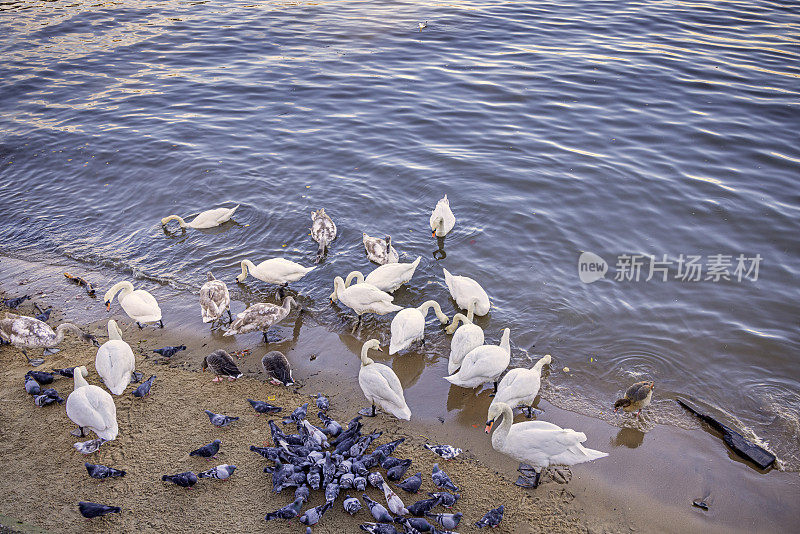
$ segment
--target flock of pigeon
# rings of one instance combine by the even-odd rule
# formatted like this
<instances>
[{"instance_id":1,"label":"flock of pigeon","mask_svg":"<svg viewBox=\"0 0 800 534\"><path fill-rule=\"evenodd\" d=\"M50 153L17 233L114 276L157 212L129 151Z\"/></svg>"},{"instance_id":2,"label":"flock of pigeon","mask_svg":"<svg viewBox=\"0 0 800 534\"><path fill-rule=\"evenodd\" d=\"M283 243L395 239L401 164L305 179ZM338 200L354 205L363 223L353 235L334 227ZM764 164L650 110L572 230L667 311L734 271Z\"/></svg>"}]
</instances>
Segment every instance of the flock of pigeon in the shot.
<instances>
[{"instance_id":1,"label":"flock of pigeon","mask_svg":"<svg viewBox=\"0 0 800 534\"><path fill-rule=\"evenodd\" d=\"M446 380L455 385L472 389L492 382L495 394L488 411L487 430L494 448L521 462L518 486L537 487L542 470L552 465L572 465L608 456L602 452L582 447L587 435L540 420L513 424L513 408L523 407L529 418L540 387L542 367L552 362L547 354L530 369L512 369L500 380L510 363L510 329L504 328L499 345L484 344L484 330L473 322L474 315L486 315L491 308L488 295L476 280L444 271L444 280L454 301L467 314L457 313L450 322L438 302L430 300L417 307L403 308L393 303L392 292L410 281L421 259L402 264L390 238L377 238L361 235L368 258L380 266L366 276L357 271L334 278L331 302L341 302L357 314L356 328L365 313L384 315L397 312L391 323L390 354L397 354L424 340L425 319L431 308L452 338ZM335 500L340 489L364 489L368 468L378 465L401 474L389 480L399 479L410 464L389 456L397 443L379 446L368 456L364 451L380 433L360 436L360 416L376 416L376 407L407 421L411 416L399 379L392 369L367 357L369 349L381 350L379 340L372 339L362 344L359 384L371 407L361 410L345 431L320 410L321 428L305 420L305 407L294 412L290 420L297 424L298 434L286 435L270 420L275 447L251 448L276 463L270 470L276 491L295 484L299 493L293 503L267 516L267 520L298 515L310 487L325 489L326 504L307 511L300 520L309 525L315 524ZM250 276L278 286L282 304L256 303L232 318L228 286L210 273L199 292L202 321L223 326L227 314L226 336L260 331L269 343L268 329L285 318L297 302L283 293L288 284L299 281L313 269L282 258L271 258L256 265L247 259L241 261L240 283ZM77 424L76 436L91 429L98 437L74 446L86 454L96 451L106 441L115 439L118 432L113 396L100 387L87 384L85 367L47 371L29 371L25 377L25 388L38 406L65 402L68 417ZM53 349L70 330L86 342L99 345L95 337L66 322L54 330L46 323L50 310L33 317L7 313L0 323L0 341L18 346L32 366L40 365L44 359L28 357L26 350L37 348ZM114 320L108 321L108 341L99 347L94 367L111 393L121 395L130 383L144 378L136 372L134 355ZM140 327L154 322L163 328L161 310L154 296L125 280L112 286L103 297L108 310L115 296L126 314ZM408 532L436 532L424 519L403 519L407 510L421 510L427 506L420 503L406 509L391 488L372 474L368 480L385 492L389 509L401 518L393 519L383 506L363 496L378 524L361 527L371 532L394 532L384 521L401 522ZM318 243L316 262L320 263L337 235L336 225L323 208L312 213L311 237ZM188 223L175 214L161 220L163 226L176 219L182 228L211 228L230 220L237 207L205 210ZM202 367L215 373L214 381L236 379L242 375L230 354L220 349L205 357ZM638 413L651 402L654 382L640 382L632 386L613 408ZM272 350L261 359L264 371L275 384L292 385L291 365L282 353ZM429 219L433 237L444 238L456 224L446 195L437 204ZM236 467L222 464L200 475L189 472L163 476L163 480L190 488L200 478L228 479ZM75 389L64 401L53 388L43 389L57 375L72 376ZM79 509L87 517L119 512L120 508L82 502ZM87 464L90 477L124 476L124 471ZM456 527L458 514L436 514L435 519L447 529ZM490 511L479 524L495 526L502 517L503 507ZM206 411L211 423L223 427L238 419ZM154 374L132 393L139 398L148 394L155 378ZM214 456L220 445L218 440L192 453ZM250 401L259 414L280 410L265 403ZM436 504L452 502L439 494L428 499L427 514ZM433 452L453 456L461 450L446 446ZM412 490L420 473L398 485ZM186 346L182 346L156 350L168 357ZM28 297L22 297L4 302L12 310ZM360 506L356 498L346 497L345 509ZM444 474L434 468L434 482ZM455 490L448 478L443 486ZM334 453L322 450L334 445ZM82 281L93 292L92 284Z\"/></svg>"}]
</instances>

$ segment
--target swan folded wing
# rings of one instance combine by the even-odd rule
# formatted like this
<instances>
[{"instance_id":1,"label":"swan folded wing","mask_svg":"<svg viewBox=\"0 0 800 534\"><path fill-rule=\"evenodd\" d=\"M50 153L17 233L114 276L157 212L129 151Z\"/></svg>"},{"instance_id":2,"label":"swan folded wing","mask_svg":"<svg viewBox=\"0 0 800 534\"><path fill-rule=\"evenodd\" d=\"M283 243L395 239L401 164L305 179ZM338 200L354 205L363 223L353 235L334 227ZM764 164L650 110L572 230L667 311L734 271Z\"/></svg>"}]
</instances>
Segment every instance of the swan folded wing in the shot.
<instances>
[{"instance_id":1,"label":"swan folded wing","mask_svg":"<svg viewBox=\"0 0 800 534\"><path fill-rule=\"evenodd\" d=\"M100 430L100 431L111 428L116 424L116 408L109 394L96 386L86 386L72 393L77 396L76 403L71 403L73 407L77 409L77 413L73 410L75 417L69 416L73 421L80 426Z\"/></svg>"},{"instance_id":2,"label":"swan folded wing","mask_svg":"<svg viewBox=\"0 0 800 534\"><path fill-rule=\"evenodd\" d=\"M556 426L556 428L539 428L522 423L512 426L512 433L510 433L514 440L519 439L525 443L544 453L551 458L551 464L556 464L555 457L568 451L576 451L581 442L586 440L585 434L568 429L563 429ZM525 425L522 429L514 427Z\"/></svg>"},{"instance_id":3,"label":"swan folded wing","mask_svg":"<svg viewBox=\"0 0 800 534\"><path fill-rule=\"evenodd\" d=\"M294 262L280 258L275 258L272 260L266 260L271 262L269 265L269 278L281 281L285 280L296 281L300 279L313 268L306 268Z\"/></svg>"},{"instance_id":4,"label":"swan folded wing","mask_svg":"<svg viewBox=\"0 0 800 534\"><path fill-rule=\"evenodd\" d=\"M383 407L396 407L402 410L407 408L403 393L402 386L399 380L392 370L383 364L377 364L373 363L368 368L366 372L360 373L359 380L364 391L370 398L370 400Z\"/></svg>"},{"instance_id":5,"label":"swan folded wing","mask_svg":"<svg viewBox=\"0 0 800 534\"><path fill-rule=\"evenodd\" d=\"M500 390L509 388L514 389L529 389L532 384L531 376L527 374L525 369L517 368L519 369L513 369L507 373L499 383L498 388Z\"/></svg>"},{"instance_id":6,"label":"swan folded wing","mask_svg":"<svg viewBox=\"0 0 800 534\"><path fill-rule=\"evenodd\" d=\"M391 304L395 298L373 286L366 284L357 284L348 288L348 297L359 304L366 307L372 306L378 304Z\"/></svg>"},{"instance_id":7,"label":"swan folded wing","mask_svg":"<svg viewBox=\"0 0 800 534\"><path fill-rule=\"evenodd\" d=\"M467 355L462 363L461 370L459 373L462 379L482 377L490 378L499 375L507 366L510 359L509 355L502 348L495 346L482 346L486 348L479 351L476 349L472 351Z\"/></svg>"},{"instance_id":8,"label":"swan folded wing","mask_svg":"<svg viewBox=\"0 0 800 534\"><path fill-rule=\"evenodd\" d=\"M161 319L161 311L155 298L149 292L142 290L135 290L129 295L123 298L121 304L124 310L130 317L135 318L140 321L157 321Z\"/></svg>"}]
</instances>

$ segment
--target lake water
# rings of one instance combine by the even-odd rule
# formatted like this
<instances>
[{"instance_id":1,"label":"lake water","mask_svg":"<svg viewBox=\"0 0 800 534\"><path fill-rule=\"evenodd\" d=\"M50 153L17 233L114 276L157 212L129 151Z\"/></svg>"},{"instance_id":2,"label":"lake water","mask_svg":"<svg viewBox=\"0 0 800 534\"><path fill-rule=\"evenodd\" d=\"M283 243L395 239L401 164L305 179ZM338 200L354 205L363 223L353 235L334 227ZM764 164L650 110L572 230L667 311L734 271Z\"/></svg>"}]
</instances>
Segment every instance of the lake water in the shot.
<instances>
[{"instance_id":1,"label":"lake water","mask_svg":"<svg viewBox=\"0 0 800 534\"><path fill-rule=\"evenodd\" d=\"M795 2L349 2L38 2L0 1L0 251L25 258L60 257L146 284L196 292L209 269L229 284L240 312L246 302L275 300L275 289L251 278L243 285L234 284L239 262L281 256L310 266L317 250L308 233L311 211L325 206L340 232L325 262L293 287L318 324L347 336L347 311L329 305L333 276L372 269L364 254L360 234L391 235L403 261L423 258L411 285L396 293L396 303L411 306L433 297L453 315L440 268L478 280L490 295L494 309L478 322L494 344L505 326L511 328L513 365L526 365L547 352L555 358L542 394L555 404L619 424L624 420L608 412L616 396L635 379L655 379L657 400L648 421L680 425L689 419L671 400L678 395L695 395L777 453L788 470L800 469L800 339L799 240L800 13ZM184 216L232 201L241 205L233 222L213 231L163 232L158 220L173 213ZM431 317L418 375L439 389L450 343ZM444 259L427 225L430 211L445 192L457 218L456 230L443 241ZM583 283L577 261L587 251L609 263L605 279ZM368 317L354 336L360 342L378 335L387 344L390 318ZM680 257L698 256L699 281L680 280ZM650 259L635 256L639 279L622 264L635 255L653 255L661 263L648 282ZM411 411L425 411L423 398L412 398Z\"/></svg>"}]
</instances>

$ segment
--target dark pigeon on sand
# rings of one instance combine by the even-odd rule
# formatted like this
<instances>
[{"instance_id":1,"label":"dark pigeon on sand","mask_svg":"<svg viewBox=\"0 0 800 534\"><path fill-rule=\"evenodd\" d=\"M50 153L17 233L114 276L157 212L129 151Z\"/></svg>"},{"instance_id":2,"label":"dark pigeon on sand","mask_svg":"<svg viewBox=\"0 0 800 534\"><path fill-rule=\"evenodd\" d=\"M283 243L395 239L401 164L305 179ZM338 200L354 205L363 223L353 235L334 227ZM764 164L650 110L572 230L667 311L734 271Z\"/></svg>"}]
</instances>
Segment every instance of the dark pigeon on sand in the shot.
<instances>
[{"instance_id":1,"label":"dark pigeon on sand","mask_svg":"<svg viewBox=\"0 0 800 534\"><path fill-rule=\"evenodd\" d=\"M298 520L303 524L311 526L317 524L320 520L326 511L333 505L333 501L329 501L322 505L306 510L304 514Z\"/></svg>"},{"instance_id":2,"label":"dark pigeon on sand","mask_svg":"<svg viewBox=\"0 0 800 534\"><path fill-rule=\"evenodd\" d=\"M431 497L440 499L440 504L446 508L450 508L455 505L456 501L461 497L459 493L453 494L446 492L427 493Z\"/></svg>"},{"instance_id":3,"label":"dark pigeon on sand","mask_svg":"<svg viewBox=\"0 0 800 534\"><path fill-rule=\"evenodd\" d=\"M220 427L224 427L228 426L232 422L237 421L240 417L234 417L225 415L217 414L208 410L204 410L210 421L214 425Z\"/></svg>"},{"instance_id":4,"label":"dark pigeon on sand","mask_svg":"<svg viewBox=\"0 0 800 534\"><path fill-rule=\"evenodd\" d=\"M153 382L157 375L153 375L135 389L132 393L133 396L139 398L149 395Z\"/></svg>"},{"instance_id":5,"label":"dark pigeon on sand","mask_svg":"<svg viewBox=\"0 0 800 534\"><path fill-rule=\"evenodd\" d=\"M455 529L458 525L463 515L461 512L453 514L449 513L444 513L436 514L426 513L426 516L432 518L448 530Z\"/></svg>"},{"instance_id":6,"label":"dark pigeon on sand","mask_svg":"<svg viewBox=\"0 0 800 534\"><path fill-rule=\"evenodd\" d=\"M366 494L362 494L362 498L367 505L370 511L377 522L386 523L391 523L393 520L391 515L386 508L379 503L371 499L366 495Z\"/></svg>"},{"instance_id":7,"label":"dark pigeon on sand","mask_svg":"<svg viewBox=\"0 0 800 534\"><path fill-rule=\"evenodd\" d=\"M48 308L35 316L36 319L43 322L47 322L48 321L52 311L52 308Z\"/></svg>"},{"instance_id":8,"label":"dark pigeon on sand","mask_svg":"<svg viewBox=\"0 0 800 534\"><path fill-rule=\"evenodd\" d=\"M205 458L216 458L216 454L218 453L220 446L221 440L215 438L215 440L191 452L190 451L190 456L199 456Z\"/></svg>"},{"instance_id":9,"label":"dark pigeon on sand","mask_svg":"<svg viewBox=\"0 0 800 534\"><path fill-rule=\"evenodd\" d=\"M374 523L365 523L358 526L361 528L361 529L371 534L400 534L392 524Z\"/></svg>"},{"instance_id":10,"label":"dark pigeon on sand","mask_svg":"<svg viewBox=\"0 0 800 534\"><path fill-rule=\"evenodd\" d=\"M351 497L350 495L346 495L343 505L345 511L352 516L359 511L362 507L360 502L357 497Z\"/></svg>"},{"instance_id":11,"label":"dark pigeon on sand","mask_svg":"<svg viewBox=\"0 0 800 534\"><path fill-rule=\"evenodd\" d=\"M186 349L185 344L180 346L170 346L164 347L160 349L154 349L153 352L165 357L170 358L180 351Z\"/></svg>"},{"instance_id":12,"label":"dark pigeon on sand","mask_svg":"<svg viewBox=\"0 0 800 534\"><path fill-rule=\"evenodd\" d=\"M182 487L190 488L197 483L197 475L190 471L189 471L171 475L162 475L162 481L167 481L175 484Z\"/></svg>"},{"instance_id":13,"label":"dark pigeon on sand","mask_svg":"<svg viewBox=\"0 0 800 534\"><path fill-rule=\"evenodd\" d=\"M316 405L319 410L325 411L329 410L330 406L329 399L321 394L316 394Z\"/></svg>"},{"instance_id":14,"label":"dark pigeon on sand","mask_svg":"<svg viewBox=\"0 0 800 534\"><path fill-rule=\"evenodd\" d=\"M111 506L90 502L81 501L79 503L79 510L83 517L90 519L103 516L112 513L121 513L121 507Z\"/></svg>"},{"instance_id":15,"label":"dark pigeon on sand","mask_svg":"<svg viewBox=\"0 0 800 534\"><path fill-rule=\"evenodd\" d=\"M29 376L35 379L40 385L44 385L52 383L56 377L56 373L49 372L43 371L29 370L25 376L27 377Z\"/></svg>"},{"instance_id":16,"label":"dark pigeon on sand","mask_svg":"<svg viewBox=\"0 0 800 534\"><path fill-rule=\"evenodd\" d=\"M120 470L97 464L91 464L86 461L85 466L90 477L97 479L103 479L113 477L124 477L127 471Z\"/></svg>"},{"instance_id":17,"label":"dark pigeon on sand","mask_svg":"<svg viewBox=\"0 0 800 534\"><path fill-rule=\"evenodd\" d=\"M307 415L307 410L309 403L305 403L293 411L290 415L288 419L284 420L284 424L293 421L298 423L305 419Z\"/></svg>"},{"instance_id":18,"label":"dark pigeon on sand","mask_svg":"<svg viewBox=\"0 0 800 534\"><path fill-rule=\"evenodd\" d=\"M9 299L4 300L3 303L7 308L11 309L15 309L26 300L30 300L28 299L32 298L28 295L23 295L25 296Z\"/></svg>"},{"instance_id":19,"label":"dark pigeon on sand","mask_svg":"<svg viewBox=\"0 0 800 534\"><path fill-rule=\"evenodd\" d=\"M405 474L411 465L412 461L411 459L406 459L408 460L403 460L398 464L391 468L387 470L387 477L389 480L396 481L401 479Z\"/></svg>"},{"instance_id":20,"label":"dark pigeon on sand","mask_svg":"<svg viewBox=\"0 0 800 534\"><path fill-rule=\"evenodd\" d=\"M250 399L247 399L255 411L259 414L272 413L276 413L282 411L282 407L276 406L264 401L258 401Z\"/></svg>"},{"instance_id":21,"label":"dark pigeon on sand","mask_svg":"<svg viewBox=\"0 0 800 534\"><path fill-rule=\"evenodd\" d=\"M297 516L303 503L303 499L297 498L294 502L277 510L274 512L269 513L265 516L265 520L268 521L275 519L292 519Z\"/></svg>"},{"instance_id":22,"label":"dark pigeon on sand","mask_svg":"<svg viewBox=\"0 0 800 534\"><path fill-rule=\"evenodd\" d=\"M41 388L39 383L30 375L25 375L25 381L24 385L26 392L30 395L41 395Z\"/></svg>"},{"instance_id":23,"label":"dark pigeon on sand","mask_svg":"<svg viewBox=\"0 0 800 534\"><path fill-rule=\"evenodd\" d=\"M303 484L296 489L294 495L295 499L301 498L303 502L307 502L310 494L310 489L307 484Z\"/></svg>"},{"instance_id":24,"label":"dark pigeon on sand","mask_svg":"<svg viewBox=\"0 0 800 534\"><path fill-rule=\"evenodd\" d=\"M397 517L393 520L397 523L403 524L406 528L407 532L411 531L418 532L434 532L434 527L426 519L419 517L413 517L409 518L403 517Z\"/></svg>"},{"instance_id":25,"label":"dark pigeon on sand","mask_svg":"<svg viewBox=\"0 0 800 534\"><path fill-rule=\"evenodd\" d=\"M421 517L423 516L438 504L440 500L437 498L429 498L417 502L407 507L409 513L414 516Z\"/></svg>"},{"instance_id":26,"label":"dark pigeon on sand","mask_svg":"<svg viewBox=\"0 0 800 534\"><path fill-rule=\"evenodd\" d=\"M498 526L502 519L504 511L504 506L502 505L497 508L492 510L491 510L485 514L481 520L475 523L478 528L482 528L488 526L493 528Z\"/></svg>"},{"instance_id":27,"label":"dark pigeon on sand","mask_svg":"<svg viewBox=\"0 0 800 534\"><path fill-rule=\"evenodd\" d=\"M421 472L419 472L409 477L400 483L396 485L408 493L417 493L421 487L422 481L422 477Z\"/></svg>"},{"instance_id":28,"label":"dark pigeon on sand","mask_svg":"<svg viewBox=\"0 0 800 534\"><path fill-rule=\"evenodd\" d=\"M445 472L439 468L438 463L435 463L433 467L432 478L434 482L438 487L456 492L458 491L458 487L456 486Z\"/></svg>"},{"instance_id":29,"label":"dark pigeon on sand","mask_svg":"<svg viewBox=\"0 0 800 534\"><path fill-rule=\"evenodd\" d=\"M70 368L52 369L52 373L58 374L64 377L73 378L74 376L74 371L75 367L68 367Z\"/></svg>"}]
</instances>

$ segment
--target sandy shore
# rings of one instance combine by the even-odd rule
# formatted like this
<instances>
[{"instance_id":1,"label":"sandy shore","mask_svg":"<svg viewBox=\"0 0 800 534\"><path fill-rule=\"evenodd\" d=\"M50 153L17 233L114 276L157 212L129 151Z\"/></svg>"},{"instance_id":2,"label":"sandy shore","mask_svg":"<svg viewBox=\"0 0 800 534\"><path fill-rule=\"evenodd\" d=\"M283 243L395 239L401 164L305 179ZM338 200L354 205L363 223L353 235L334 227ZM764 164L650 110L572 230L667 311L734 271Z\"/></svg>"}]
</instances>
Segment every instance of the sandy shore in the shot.
<instances>
[{"instance_id":1,"label":"sandy shore","mask_svg":"<svg viewBox=\"0 0 800 534\"><path fill-rule=\"evenodd\" d=\"M170 317L167 328L140 330L126 320L118 306L106 315L100 303L64 281L61 267L45 270L33 264L0 257L0 292L9 295L32 294L39 305L54 305L51 325L70 319L103 337L107 318L116 317L136 355L138 371L158 376L150 398L134 399L129 392L116 398L120 437L86 458L73 449L72 425L62 406L36 407L21 385L29 366L15 347L0 347L0 458L8 467L0 513L48 532L101 531L179 531L304 532L300 523L264 522L263 515L292 501L290 493L274 494L262 467L270 463L248 450L251 444L262 445L270 438L266 419L253 413L246 398L269 400L290 411L309 399L311 393L321 392L332 398L331 416L344 423L365 403L354 379L358 371L357 340L330 334L321 327L288 318L282 331L288 340L271 347L285 351L294 367L298 388L279 388L263 382L257 362L266 349L251 338L225 339L179 314ZM456 510L465 513L458 532L478 532L472 525L489 509L504 503L507 511L499 532L767 532L790 529L798 508L798 476L794 473L761 473L732 458L716 436L699 429L680 429L658 425L644 433L635 428L620 428L540 402L548 421L587 432L594 446L611 453L608 459L572 468L567 484L547 476L536 491L514 487L516 463L492 450L482 428L486 398L454 397L438 412L405 423L385 415L365 421L365 430L384 430L381 442L406 437L396 456L414 460L410 472L424 472L423 492L435 490L429 474L437 457L421 447L426 441L455 444L466 451L445 467L463 491ZM220 462L239 466L230 481L201 481L192 491L161 483L160 475L187 470L200 471L217 464L188 457L188 452L216 438L222 439ZM201 358L217 348L253 348L251 355L238 363L247 376L234 382L212 383L210 374L199 372ZM90 383L101 383L94 369L95 349L70 338L41 368L87 365ZM318 532L354 532L372 516L363 510L351 518L342 511L340 500L313 531ZM122 506L124 513L86 523L76 509L80 499ZM96 481L85 475L84 460L128 470L123 479ZM201 410L205 409L242 417L227 430L211 426ZM153 348L184 343L189 348L168 361L151 352ZM691 500L709 494L711 509L707 512L691 507ZM72 391L72 380L62 379L52 385L65 397ZM0 523L17 531L23 527L1 518ZM322 497L317 491L308 506L320 505ZM383 495L370 488L369 496L382 503ZM424 497L401 494L407 504ZM29 300L18 311L28 314L33 310ZM161 308L171 306L167 296Z\"/></svg>"}]
</instances>

